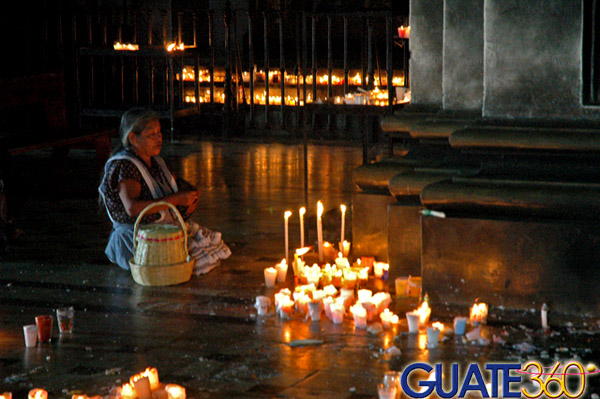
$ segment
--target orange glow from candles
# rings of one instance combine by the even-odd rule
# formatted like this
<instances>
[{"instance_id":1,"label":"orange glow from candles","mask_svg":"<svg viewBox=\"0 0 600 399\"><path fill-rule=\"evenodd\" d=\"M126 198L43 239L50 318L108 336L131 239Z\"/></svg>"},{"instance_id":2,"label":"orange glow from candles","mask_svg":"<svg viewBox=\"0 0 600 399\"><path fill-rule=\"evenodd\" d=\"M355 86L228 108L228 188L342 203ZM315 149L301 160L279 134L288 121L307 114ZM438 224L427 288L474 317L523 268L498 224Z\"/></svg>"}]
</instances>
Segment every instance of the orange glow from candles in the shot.
<instances>
[{"instance_id":1,"label":"orange glow from candles","mask_svg":"<svg viewBox=\"0 0 600 399\"><path fill-rule=\"evenodd\" d=\"M139 46L138 44L124 43L123 43L118 42L114 43L113 48L114 50L123 51L135 51L139 50Z\"/></svg>"},{"instance_id":2,"label":"orange glow from candles","mask_svg":"<svg viewBox=\"0 0 600 399\"><path fill-rule=\"evenodd\" d=\"M487 319L488 311L488 305L485 303L476 303L471 307L470 314L470 318L472 323L486 323Z\"/></svg>"},{"instance_id":3,"label":"orange glow from candles","mask_svg":"<svg viewBox=\"0 0 600 399\"><path fill-rule=\"evenodd\" d=\"M136 394L132 383L125 383L121 388L121 392L120 394L121 398L127 398L125 399L135 398Z\"/></svg>"},{"instance_id":4,"label":"orange glow from candles","mask_svg":"<svg viewBox=\"0 0 600 399\"><path fill-rule=\"evenodd\" d=\"M2 394L0 394L0 399L12 399L12 393L10 392L5 392Z\"/></svg>"},{"instance_id":5,"label":"orange glow from candles","mask_svg":"<svg viewBox=\"0 0 600 399\"><path fill-rule=\"evenodd\" d=\"M165 390L167 391L169 399L186 399L186 392L185 388L175 384L168 384L165 386Z\"/></svg>"},{"instance_id":6,"label":"orange glow from candles","mask_svg":"<svg viewBox=\"0 0 600 399\"><path fill-rule=\"evenodd\" d=\"M444 324L440 322L434 322L433 324L432 322L432 327L437 329L441 332L445 331L444 330Z\"/></svg>"},{"instance_id":7,"label":"orange glow from candles","mask_svg":"<svg viewBox=\"0 0 600 399\"><path fill-rule=\"evenodd\" d=\"M166 48L169 52L175 51L179 51L184 50L185 46L184 43L179 43L179 44L172 42L174 43L169 43Z\"/></svg>"}]
</instances>

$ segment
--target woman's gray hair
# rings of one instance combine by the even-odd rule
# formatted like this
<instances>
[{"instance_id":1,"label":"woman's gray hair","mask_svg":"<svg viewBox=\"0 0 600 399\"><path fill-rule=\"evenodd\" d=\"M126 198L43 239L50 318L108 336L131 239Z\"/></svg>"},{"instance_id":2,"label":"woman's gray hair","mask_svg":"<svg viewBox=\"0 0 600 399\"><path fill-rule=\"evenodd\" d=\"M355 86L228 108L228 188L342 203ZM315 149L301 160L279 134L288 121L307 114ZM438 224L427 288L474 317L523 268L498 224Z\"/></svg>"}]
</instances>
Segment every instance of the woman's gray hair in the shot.
<instances>
[{"instance_id":1,"label":"woman's gray hair","mask_svg":"<svg viewBox=\"0 0 600 399\"><path fill-rule=\"evenodd\" d=\"M122 115L121 119L119 132L121 144L125 148L129 148L130 144L127 136L132 132L137 135L141 133L147 127L150 122L159 120L159 115L153 110L141 108L135 108L127 111Z\"/></svg>"}]
</instances>

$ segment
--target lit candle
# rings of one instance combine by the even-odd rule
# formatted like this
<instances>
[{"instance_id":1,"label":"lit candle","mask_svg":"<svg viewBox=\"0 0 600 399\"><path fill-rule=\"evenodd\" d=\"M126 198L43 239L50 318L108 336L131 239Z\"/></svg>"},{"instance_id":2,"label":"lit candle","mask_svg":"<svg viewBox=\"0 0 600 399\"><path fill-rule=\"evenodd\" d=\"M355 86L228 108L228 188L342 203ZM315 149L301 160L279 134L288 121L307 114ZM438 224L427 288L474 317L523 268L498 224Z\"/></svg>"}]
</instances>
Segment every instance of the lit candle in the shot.
<instances>
[{"instance_id":1,"label":"lit candle","mask_svg":"<svg viewBox=\"0 0 600 399\"><path fill-rule=\"evenodd\" d=\"M356 328L361 328L363 329L367 327L367 310L360 305L359 304L352 306L350 309L354 317L355 325Z\"/></svg>"},{"instance_id":2,"label":"lit candle","mask_svg":"<svg viewBox=\"0 0 600 399\"><path fill-rule=\"evenodd\" d=\"M47 399L48 397L48 392L43 389L37 388L30 390L28 394L28 399Z\"/></svg>"},{"instance_id":3,"label":"lit candle","mask_svg":"<svg viewBox=\"0 0 600 399\"><path fill-rule=\"evenodd\" d=\"M345 220L346 207L343 203L341 206L340 204L341 214L341 234L340 243L344 243L345 222ZM343 250L343 248L340 248L340 250ZM340 245L343 247L343 244Z\"/></svg>"},{"instance_id":4,"label":"lit candle","mask_svg":"<svg viewBox=\"0 0 600 399\"><path fill-rule=\"evenodd\" d=\"M168 384L165 386L165 390L167 391L169 399L186 399L186 392L185 388L175 384Z\"/></svg>"},{"instance_id":5,"label":"lit candle","mask_svg":"<svg viewBox=\"0 0 600 399\"><path fill-rule=\"evenodd\" d=\"M318 249L319 261L322 262L323 260L323 240L322 223L323 205L321 201L318 201L317 206L317 225L318 245Z\"/></svg>"},{"instance_id":6,"label":"lit candle","mask_svg":"<svg viewBox=\"0 0 600 399\"><path fill-rule=\"evenodd\" d=\"M282 259L282 261L275 266L275 267L277 271L277 282L281 282L279 283L285 282L288 266L286 259Z\"/></svg>"},{"instance_id":7,"label":"lit candle","mask_svg":"<svg viewBox=\"0 0 600 399\"><path fill-rule=\"evenodd\" d=\"M410 35L410 26L404 27L405 26L400 26L398 29L398 34L400 38L408 39Z\"/></svg>"},{"instance_id":8,"label":"lit candle","mask_svg":"<svg viewBox=\"0 0 600 399\"><path fill-rule=\"evenodd\" d=\"M304 247L304 214L306 213L306 209L305 207L301 207L299 210L300 228L300 237L301 247Z\"/></svg>"},{"instance_id":9,"label":"lit candle","mask_svg":"<svg viewBox=\"0 0 600 399\"><path fill-rule=\"evenodd\" d=\"M341 304L335 302L330 305L330 309L332 320L334 324L340 324L344 321L343 320L345 312L345 307Z\"/></svg>"},{"instance_id":10,"label":"lit candle","mask_svg":"<svg viewBox=\"0 0 600 399\"><path fill-rule=\"evenodd\" d=\"M384 263L382 262L375 262L374 265L374 274L376 278L381 278L383 275L383 267Z\"/></svg>"},{"instance_id":11,"label":"lit candle","mask_svg":"<svg viewBox=\"0 0 600 399\"><path fill-rule=\"evenodd\" d=\"M380 318L382 322L383 327L387 329L390 328L390 323L391 319L394 314L389 309L385 309L384 311L380 313Z\"/></svg>"},{"instance_id":12,"label":"lit candle","mask_svg":"<svg viewBox=\"0 0 600 399\"><path fill-rule=\"evenodd\" d=\"M480 323L484 325L487 321L488 307L486 303L481 303L475 302L470 311L470 318L471 322L474 326L478 326Z\"/></svg>"},{"instance_id":13,"label":"lit candle","mask_svg":"<svg viewBox=\"0 0 600 399\"><path fill-rule=\"evenodd\" d=\"M344 240L341 242L341 246L340 250L342 253L344 257L348 257L350 248L350 242Z\"/></svg>"},{"instance_id":14,"label":"lit candle","mask_svg":"<svg viewBox=\"0 0 600 399\"><path fill-rule=\"evenodd\" d=\"M432 327L437 329L441 332L445 331L444 330L444 324L440 322L434 322L433 324L432 322Z\"/></svg>"},{"instance_id":15,"label":"lit candle","mask_svg":"<svg viewBox=\"0 0 600 399\"><path fill-rule=\"evenodd\" d=\"M132 382L136 395L140 399L151 399L152 397L149 378L144 376L140 373L135 375L131 377L130 382Z\"/></svg>"},{"instance_id":16,"label":"lit candle","mask_svg":"<svg viewBox=\"0 0 600 399\"><path fill-rule=\"evenodd\" d=\"M275 282L277 277L277 271L274 267L269 267L264 269L264 272L265 284L267 288L270 288L275 286Z\"/></svg>"},{"instance_id":17,"label":"lit candle","mask_svg":"<svg viewBox=\"0 0 600 399\"><path fill-rule=\"evenodd\" d=\"M133 387L133 383L125 383L121 388L121 390L120 395L121 399L135 399L136 397L136 393Z\"/></svg>"},{"instance_id":18,"label":"lit candle","mask_svg":"<svg viewBox=\"0 0 600 399\"><path fill-rule=\"evenodd\" d=\"M431 309L426 301L423 301L420 307L419 308L414 310L413 312L419 315L419 321L421 325L425 325L428 321L431 313Z\"/></svg>"},{"instance_id":19,"label":"lit candle","mask_svg":"<svg viewBox=\"0 0 600 399\"><path fill-rule=\"evenodd\" d=\"M286 298L282 298L280 302L280 317L283 319L290 319L294 308L294 302L288 295Z\"/></svg>"},{"instance_id":20,"label":"lit candle","mask_svg":"<svg viewBox=\"0 0 600 399\"><path fill-rule=\"evenodd\" d=\"M151 389L154 390L158 388L159 386L159 378L157 369L148 367L145 371L140 374L147 377L148 377Z\"/></svg>"},{"instance_id":21,"label":"lit candle","mask_svg":"<svg viewBox=\"0 0 600 399\"><path fill-rule=\"evenodd\" d=\"M1 394L0 395L0 399L12 399L12 393L10 392L5 392Z\"/></svg>"},{"instance_id":22,"label":"lit candle","mask_svg":"<svg viewBox=\"0 0 600 399\"><path fill-rule=\"evenodd\" d=\"M287 263L289 260L289 239L288 224L288 220L292 213L291 211L285 211L284 215L285 239L285 258Z\"/></svg>"}]
</instances>

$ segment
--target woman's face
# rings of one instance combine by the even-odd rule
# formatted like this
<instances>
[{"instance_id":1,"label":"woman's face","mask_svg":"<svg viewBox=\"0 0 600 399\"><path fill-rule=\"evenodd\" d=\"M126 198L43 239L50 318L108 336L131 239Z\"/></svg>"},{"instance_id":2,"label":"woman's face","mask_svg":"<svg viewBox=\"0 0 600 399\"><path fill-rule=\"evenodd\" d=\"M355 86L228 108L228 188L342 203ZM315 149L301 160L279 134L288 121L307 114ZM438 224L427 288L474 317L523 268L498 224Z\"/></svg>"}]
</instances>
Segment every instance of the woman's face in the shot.
<instances>
[{"instance_id":1,"label":"woman's face","mask_svg":"<svg viewBox=\"0 0 600 399\"><path fill-rule=\"evenodd\" d=\"M162 136L160 122L156 120L148 123L145 129L140 134L136 135L132 133L132 136L130 142L138 154L145 158L150 158L159 155L162 147Z\"/></svg>"}]
</instances>

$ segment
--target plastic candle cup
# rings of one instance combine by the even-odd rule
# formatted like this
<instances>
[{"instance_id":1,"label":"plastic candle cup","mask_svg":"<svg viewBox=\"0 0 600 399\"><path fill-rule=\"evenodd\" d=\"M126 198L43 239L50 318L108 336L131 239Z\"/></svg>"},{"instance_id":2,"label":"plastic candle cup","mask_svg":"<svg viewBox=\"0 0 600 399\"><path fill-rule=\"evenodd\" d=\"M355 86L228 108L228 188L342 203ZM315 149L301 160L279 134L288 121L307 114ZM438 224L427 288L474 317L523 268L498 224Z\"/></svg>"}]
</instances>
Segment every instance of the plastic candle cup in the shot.
<instances>
[{"instance_id":1,"label":"plastic candle cup","mask_svg":"<svg viewBox=\"0 0 600 399\"><path fill-rule=\"evenodd\" d=\"M277 276L277 271L274 267L269 267L264 269L264 272L265 284L267 288L271 288L275 286L275 284Z\"/></svg>"}]
</instances>

